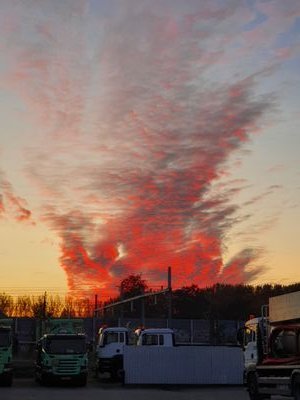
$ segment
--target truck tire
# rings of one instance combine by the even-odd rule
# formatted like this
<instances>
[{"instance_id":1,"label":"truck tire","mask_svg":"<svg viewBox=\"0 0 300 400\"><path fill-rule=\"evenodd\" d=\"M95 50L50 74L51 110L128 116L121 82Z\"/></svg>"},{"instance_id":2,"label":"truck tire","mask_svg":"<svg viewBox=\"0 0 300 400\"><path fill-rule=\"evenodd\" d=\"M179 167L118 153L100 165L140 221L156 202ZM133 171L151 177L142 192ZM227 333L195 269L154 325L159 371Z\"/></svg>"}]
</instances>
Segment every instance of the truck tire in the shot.
<instances>
[{"instance_id":1,"label":"truck tire","mask_svg":"<svg viewBox=\"0 0 300 400\"><path fill-rule=\"evenodd\" d=\"M294 385L293 390L294 400L300 400L300 384L299 382L295 382Z\"/></svg>"},{"instance_id":2,"label":"truck tire","mask_svg":"<svg viewBox=\"0 0 300 400\"><path fill-rule=\"evenodd\" d=\"M8 387L12 386L13 380L13 376L12 374L8 374L10 375L6 376L3 382L3 385L7 387Z\"/></svg>"},{"instance_id":3,"label":"truck tire","mask_svg":"<svg viewBox=\"0 0 300 400\"><path fill-rule=\"evenodd\" d=\"M111 371L110 376L111 380L114 382L118 381L119 379L119 370L117 369L115 369Z\"/></svg>"},{"instance_id":4,"label":"truck tire","mask_svg":"<svg viewBox=\"0 0 300 400\"><path fill-rule=\"evenodd\" d=\"M119 368L111 372L111 378L113 381L117 381L117 382L121 381L122 382L124 378L124 370L121 368Z\"/></svg>"},{"instance_id":5,"label":"truck tire","mask_svg":"<svg viewBox=\"0 0 300 400\"><path fill-rule=\"evenodd\" d=\"M43 386L48 386L50 382L49 383L49 379L46 375L45 377L45 374L42 374L40 380L40 384Z\"/></svg>"},{"instance_id":6,"label":"truck tire","mask_svg":"<svg viewBox=\"0 0 300 400\"><path fill-rule=\"evenodd\" d=\"M82 387L86 386L87 384L87 376L84 376L80 377L77 381L77 386Z\"/></svg>"},{"instance_id":7,"label":"truck tire","mask_svg":"<svg viewBox=\"0 0 300 400\"><path fill-rule=\"evenodd\" d=\"M112 369L110 374L113 381L122 381L123 377L123 360L119 359L121 358L116 358Z\"/></svg>"},{"instance_id":8,"label":"truck tire","mask_svg":"<svg viewBox=\"0 0 300 400\"><path fill-rule=\"evenodd\" d=\"M249 373L248 377L247 378L247 385L250 399L253 400L260 400L266 397L262 396L259 392L257 379L255 373Z\"/></svg>"}]
</instances>

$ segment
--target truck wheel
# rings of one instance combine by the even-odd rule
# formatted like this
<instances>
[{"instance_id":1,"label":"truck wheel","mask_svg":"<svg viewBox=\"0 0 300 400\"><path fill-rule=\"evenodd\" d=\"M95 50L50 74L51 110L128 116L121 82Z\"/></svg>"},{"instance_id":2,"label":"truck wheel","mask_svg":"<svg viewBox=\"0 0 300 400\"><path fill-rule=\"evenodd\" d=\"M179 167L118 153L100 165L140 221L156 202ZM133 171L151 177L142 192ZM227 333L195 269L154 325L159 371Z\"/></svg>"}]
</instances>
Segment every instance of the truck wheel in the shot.
<instances>
[{"instance_id":1,"label":"truck wheel","mask_svg":"<svg viewBox=\"0 0 300 400\"><path fill-rule=\"evenodd\" d=\"M43 373L40 380L40 384L43 386L48 386L49 384L49 380Z\"/></svg>"},{"instance_id":2,"label":"truck wheel","mask_svg":"<svg viewBox=\"0 0 300 400\"><path fill-rule=\"evenodd\" d=\"M293 395L294 393L294 399L296 400L300 400L300 383L296 382L294 384Z\"/></svg>"},{"instance_id":3,"label":"truck wheel","mask_svg":"<svg viewBox=\"0 0 300 400\"><path fill-rule=\"evenodd\" d=\"M9 387L12 386L13 378L12 374L11 373L10 375L8 375L5 379L3 383L5 384L3 385Z\"/></svg>"},{"instance_id":4,"label":"truck wheel","mask_svg":"<svg viewBox=\"0 0 300 400\"><path fill-rule=\"evenodd\" d=\"M119 368L116 372L116 379L118 382L122 382L123 384L125 373L125 371L121 368Z\"/></svg>"},{"instance_id":5,"label":"truck wheel","mask_svg":"<svg viewBox=\"0 0 300 400\"><path fill-rule=\"evenodd\" d=\"M114 381L122 381L124 373L124 370L122 368L118 368L111 371L111 379Z\"/></svg>"},{"instance_id":6,"label":"truck wheel","mask_svg":"<svg viewBox=\"0 0 300 400\"><path fill-rule=\"evenodd\" d=\"M247 380L247 384L249 395L251 400L260 400L264 398L259 392L258 387L257 379L255 374L253 373L252 373L248 375Z\"/></svg>"},{"instance_id":7,"label":"truck wheel","mask_svg":"<svg viewBox=\"0 0 300 400\"><path fill-rule=\"evenodd\" d=\"M77 382L77 384L79 387L83 387L87 385L87 376L82 376L84 377L80 377Z\"/></svg>"},{"instance_id":8,"label":"truck wheel","mask_svg":"<svg viewBox=\"0 0 300 400\"><path fill-rule=\"evenodd\" d=\"M117 370L113 370L112 372L111 370L110 376L111 380L115 382L116 381L118 380Z\"/></svg>"}]
</instances>

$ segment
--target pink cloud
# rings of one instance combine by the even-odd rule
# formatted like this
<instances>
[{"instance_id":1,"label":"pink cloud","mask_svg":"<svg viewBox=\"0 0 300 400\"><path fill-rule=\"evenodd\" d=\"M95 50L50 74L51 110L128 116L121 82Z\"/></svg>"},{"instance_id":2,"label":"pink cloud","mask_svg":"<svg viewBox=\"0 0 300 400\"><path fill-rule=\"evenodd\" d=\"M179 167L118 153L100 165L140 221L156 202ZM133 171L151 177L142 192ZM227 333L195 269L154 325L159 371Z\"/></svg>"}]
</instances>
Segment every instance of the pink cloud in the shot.
<instances>
[{"instance_id":1,"label":"pink cloud","mask_svg":"<svg viewBox=\"0 0 300 400\"><path fill-rule=\"evenodd\" d=\"M13 217L16 221L20 222L27 221L32 221L32 215L31 211L27 208L27 204L26 200L20 197L15 195L12 185L3 177L3 173L0 176L1 202L0 200L0 212L2 216L6 216Z\"/></svg>"},{"instance_id":2,"label":"pink cloud","mask_svg":"<svg viewBox=\"0 0 300 400\"><path fill-rule=\"evenodd\" d=\"M231 23L237 15L245 15L234 1L229 7L220 9L209 2L197 12L183 12L176 17L172 14L160 16L147 7L147 2L139 2L134 14L123 6L114 18L102 20L103 30L92 38L85 7L78 9L76 1L68 12L74 16L69 21L65 7L60 14L43 13L45 5L40 6L37 19L25 13L31 24L31 34L27 33L19 44L18 31L13 38L18 45L10 55L11 68L7 85L22 96L41 133L28 149L27 174L40 191L42 220L57 234L61 242L60 264L66 273L70 290L90 292L100 288L103 296L112 295L119 280L130 273L150 273L155 283L164 281L167 266L172 265L176 285L185 284L186 278L204 286L220 281L235 283L250 281L261 271L257 263L259 253L254 249L244 249L226 265L223 259L223 240L227 233L237 222L234 196L245 184L239 181L233 191L224 189L208 200L212 184L227 172L226 163L233 153L240 150L257 130L272 106L272 99L257 95L256 85L265 69L255 68L232 81L213 79L215 67L221 68L228 56L222 47L229 51L242 25ZM26 208L22 201L10 198L11 205L17 207L20 219L26 218ZM250 38L251 43L243 49L249 57L252 53L251 44L258 38ZM90 22L101 26L95 15ZM268 43L274 38L270 35Z\"/></svg>"}]
</instances>

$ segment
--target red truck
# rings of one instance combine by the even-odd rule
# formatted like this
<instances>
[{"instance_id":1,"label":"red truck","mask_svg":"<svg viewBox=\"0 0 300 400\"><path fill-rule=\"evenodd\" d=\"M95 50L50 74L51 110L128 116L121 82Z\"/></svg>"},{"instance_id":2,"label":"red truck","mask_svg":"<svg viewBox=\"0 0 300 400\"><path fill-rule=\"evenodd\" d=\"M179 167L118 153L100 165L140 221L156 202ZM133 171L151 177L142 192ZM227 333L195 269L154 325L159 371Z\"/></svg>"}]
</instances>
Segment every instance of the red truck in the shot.
<instances>
[{"instance_id":1,"label":"red truck","mask_svg":"<svg viewBox=\"0 0 300 400\"><path fill-rule=\"evenodd\" d=\"M245 379L248 389L249 395L251 400L258 400L270 398L273 395L287 396L292 397L296 400L300 400L300 291L269 298L269 312L267 317L267 315L247 321L245 325L243 342L245 366Z\"/></svg>"}]
</instances>

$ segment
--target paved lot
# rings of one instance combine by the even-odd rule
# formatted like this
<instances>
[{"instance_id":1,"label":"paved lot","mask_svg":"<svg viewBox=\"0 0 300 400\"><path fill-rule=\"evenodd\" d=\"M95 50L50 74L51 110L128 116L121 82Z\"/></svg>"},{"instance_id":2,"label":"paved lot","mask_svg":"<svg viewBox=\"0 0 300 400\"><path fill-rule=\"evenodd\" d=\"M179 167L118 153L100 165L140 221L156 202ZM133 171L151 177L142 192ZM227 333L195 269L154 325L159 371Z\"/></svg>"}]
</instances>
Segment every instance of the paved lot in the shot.
<instances>
[{"instance_id":1,"label":"paved lot","mask_svg":"<svg viewBox=\"0 0 300 400\"><path fill-rule=\"evenodd\" d=\"M16 379L11 388L0 387L0 396L1 400L18 400L22 399L27 400L83 400L83 398L90 400L97 400L101 399L110 400L162 400L160 399L169 400L248 400L248 395L245 389L241 387L224 387L214 388L208 387L187 388L177 387L153 388L123 387L119 384L103 383L93 381L88 383L88 386L83 388L61 387L41 387L30 379Z\"/></svg>"},{"instance_id":2,"label":"paved lot","mask_svg":"<svg viewBox=\"0 0 300 400\"><path fill-rule=\"evenodd\" d=\"M86 399L91 400L97 400L101 399L110 400L183 400L249 400L247 391L242 387L178 387L152 388L123 387L119 384L115 384L107 382L99 382L93 381L89 382L87 387L82 388L62 387L42 387L37 384L31 379L15 379L13 386L9 388L0 387L0 396L1 400L80 400ZM280 397L273 398L279 400Z\"/></svg>"}]
</instances>

